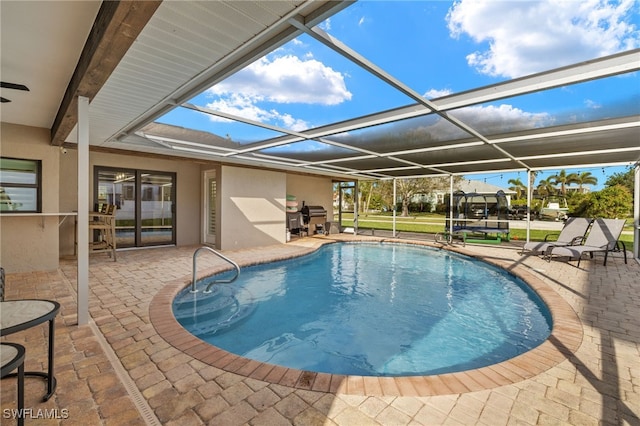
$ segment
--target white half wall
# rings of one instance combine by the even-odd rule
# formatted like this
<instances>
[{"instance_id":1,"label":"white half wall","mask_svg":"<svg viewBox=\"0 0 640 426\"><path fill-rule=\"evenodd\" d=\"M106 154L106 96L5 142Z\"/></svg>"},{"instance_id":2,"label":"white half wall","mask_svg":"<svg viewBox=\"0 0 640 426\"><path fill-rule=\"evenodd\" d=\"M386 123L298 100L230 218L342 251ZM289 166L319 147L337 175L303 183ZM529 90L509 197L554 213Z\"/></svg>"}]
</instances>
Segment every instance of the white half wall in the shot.
<instances>
[{"instance_id":1,"label":"white half wall","mask_svg":"<svg viewBox=\"0 0 640 426\"><path fill-rule=\"evenodd\" d=\"M286 217L285 212L286 181L286 173L228 166L222 166L219 179L220 203L220 250L230 250L284 243L286 239Z\"/></svg>"},{"instance_id":2,"label":"white half wall","mask_svg":"<svg viewBox=\"0 0 640 426\"><path fill-rule=\"evenodd\" d=\"M13 217L9 214L3 214L0 220L0 264L8 272L47 271L57 269L59 265L58 246L59 242L58 225L60 218L56 216L43 216ZM1 156L6 157L37 160L42 160L42 213L60 213L58 200L59 186L59 168L60 148L49 145L50 133L48 129L38 128L5 123L1 123ZM74 218L66 219L73 222Z\"/></svg>"}]
</instances>

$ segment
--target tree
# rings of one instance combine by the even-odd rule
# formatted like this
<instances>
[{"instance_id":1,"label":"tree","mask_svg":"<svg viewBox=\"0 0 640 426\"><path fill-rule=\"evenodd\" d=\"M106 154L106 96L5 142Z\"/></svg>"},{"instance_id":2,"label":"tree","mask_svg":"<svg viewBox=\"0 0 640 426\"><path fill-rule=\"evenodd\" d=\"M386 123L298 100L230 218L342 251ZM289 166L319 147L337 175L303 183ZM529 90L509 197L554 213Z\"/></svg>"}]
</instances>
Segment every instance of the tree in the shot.
<instances>
[{"instance_id":1,"label":"tree","mask_svg":"<svg viewBox=\"0 0 640 426\"><path fill-rule=\"evenodd\" d=\"M593 176L591 172L582 172L576 175L575 183L579 184L580 193L582 193L583 185L596 185L598 181L598 179L594 176Z\"/></svg>"},{"instance_id":2,"label":"tree","mask_svg":"<svg viewBox=\"0 0 640 426\"><path fill-rule=\"evenodd\" d=\"M368 213L372 196L375 189L376 182L372 181L358 181L358 196L359 200L358 205L360 211L366 216Z\"/></svg>"},{"instance_id":3,"label":"tree","mask_svg":"<svg viewBox=\"0 0 640 426\"><path fill-rule=\"evenodd\" d=\"M566 186L577 182L576 180L578 176L576 173L567 174L565 170L563 169L558 173L549 177L549 181L556 185L560 184L560 191L562 196L566 196Z\"/></svg>"},{"instance_id":4,"label":"tree","mask_svg":"<svg viewBox=\"0 0 640 426\"><path fill-rule=\"evenodd\" d=\"M589 194L578 193L574 193L569 197L567 197L567 202L569 210L569 216L587 217L582 213L588 203L585 199L589 198Z\"/></svg>"},{"instance_id":5,"label":"tree","mask_svg":"<svg viewBox=\"0 0 640 426\"><path fill-rule=\"evenodd\" d=\"M633 166L629 166L625 172L615 173L609 177L605 183L605 186L608 187L619 185L625 186L633 194L634 186L634 170Z\"/></svg>"},{"instance_id":6,"label":"tree","mask_svg":"<svg viewBox=\"0 0 640 426\"><path fill-rule=\"evenodd\" d=\"M539 172L531 170L529 174L529 186L530 188L534 188L535 186L534 184L537 176Z\"/></svg>"},{"instance_id":7,"label":"tree","mask_svg":"<svg viewBox=\"0 0 640 426\"><path fill-rule=\"evenodd\" d=\"M633 204L631 192L624 185L610 186L600 191L586 194L576 213L581 216L599 218L625 218L630 214Z\"/></svg>"},{"instance_id":8,"label":"tree","mask_svg":"<svg viewBox=\"0 0 640 426\"><path fill-rule=\"evenodd\" d=\"M396 195L400 198L402 205L402 210L401 217L406 217L410 215L408 210L409 204L414 195L430 192L430 190L427 185L426 179L421 179L415 178L413 179L398 179L396 182Z\"/></svg>"},{"instance_id":9,"label":"tree","mask_svg":"<svg viewBox=\"0 0 640 426\"><path fill-rule=\"evenodd\" d=\"M409 216L409 205L414 196L422 194L428 194L432 193L437 189L445 189L449 188L449 178L445 177L439 177L435 178L418 178L396 179L396 193L397 201L401 201L402 209L401 216L405 217ZM380 185L380 190L383 191L387 199L393 200L393 181L382 181ZM454 184L462 178L457 176L454 179ZM395 208L396 202L389 203Z\"/></svg>"},{"instance_id":10,"label":"tree","mask_svg":"<svg viewBox=\"0 0 640 426\"><path fill-rule=\"evenodd\" d=\"M549 180L541 179L538 184L537 189L539 195L546 198L547 197L553 195L555 195L556 191L556 189L552 182Z\"/></svg>"},{"instance_id":11,"label":"tree","mask_svg":"<svg viewBox=\"0 0 640 426\"><path fill-rule=\"evenodd\" d=\"M527 188L523 183L520 178L515 178L517 179L509 179L508 184L512 185L509 189L516 192L516 199L520 199L522 196L523 192L526 192Z\"/></svg>"}]
</instances>

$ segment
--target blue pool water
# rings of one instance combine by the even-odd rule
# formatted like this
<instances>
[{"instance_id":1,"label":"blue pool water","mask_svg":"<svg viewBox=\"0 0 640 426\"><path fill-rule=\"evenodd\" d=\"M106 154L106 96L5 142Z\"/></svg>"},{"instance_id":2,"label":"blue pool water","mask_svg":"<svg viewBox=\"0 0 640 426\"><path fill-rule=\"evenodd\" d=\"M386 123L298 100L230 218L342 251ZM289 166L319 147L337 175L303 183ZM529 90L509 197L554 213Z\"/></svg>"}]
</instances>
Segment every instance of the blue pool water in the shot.
<instances>
[{"instance_id":1,"label":"blue pool water","mask_svg":"<svg viewBox=\"0 0 640 426\"><path fill-rule=\"evenodd\" d=\"M486 366L511 358L541 344L551 333L551 316L546 306L524 282L506 272L480 261L443 250L400 244L331 244L310 255L286 261L245 268L235 283L213 285L211 294L182 292L174 299L173 310L179 322L196 336L227 351L255 360L303 370L347 375L390 376L425 375L459 371ZM201 291L207 284L199 283Z\"/></svg>"}]
</instances>

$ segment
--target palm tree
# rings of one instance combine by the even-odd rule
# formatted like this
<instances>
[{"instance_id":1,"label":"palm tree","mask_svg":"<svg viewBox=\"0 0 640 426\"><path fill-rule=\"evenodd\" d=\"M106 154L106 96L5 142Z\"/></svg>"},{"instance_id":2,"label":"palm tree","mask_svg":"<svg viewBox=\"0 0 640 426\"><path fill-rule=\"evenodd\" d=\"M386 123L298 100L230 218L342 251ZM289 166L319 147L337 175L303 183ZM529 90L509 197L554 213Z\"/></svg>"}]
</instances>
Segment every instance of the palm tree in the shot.
<instances>
[{"instance_id":1,"label":"palm tree","mask_svg":"<svg viewBox=\"0 0 640 426\"><path fill-rule=\"evenodd\" d=\"M551 195L555 195L556 190L557 190L553 183L551 182L551 178L547 180L544 179L540 180L538 184L537 189L539 195L545 198Z\"/></svg>"},{"instance_id":2,"label":"palm tree","mask_svg":"<svg viewBox=\"0 0 640 426\"><path fill-rule=\"evenodd\" d=\"M549 177L549 181L556 185L560 184L560 191L563 197L566 195L566 186L571 184L577 182L578 174L574 173L567 174L563 168L559 173Z\"/></svg>"},{"instance_id":3,"label":"palm tree","mask_svg":"<svg viewBox=\"0 0 640 426\"><path fill-rule=\"evenodd\" d=\"M593 176L591 172L581 172L576 178L575 182L579 184L580 193L582 193L583 187L583 185L596 185L598 180L597 177Z\"/></svg>"},{"instance_id":4,"label":"palm tree","mask_svg":"<svg viewBox=\"0 0 640 426\"><path fill-rule=\"evenodd\" d=\"M535 186L534 184L537 176L539 172L531 170L529 174L530 175L529 182L529 187L533 189Z\"/></svg>"},{"instance_id":5,"label":"palm tree","mask_svg":"<svg viewBox=\"0 0 640 426\"><path fill-rule=\"evenodd\" d=\"M516 192L516 199L520 199L522 195L522 194L527 188L520 179L521 178L515 178L517 179L512 179L508 180L508 184L512 185L509 189Z\"/></svg>"}]
</instances>

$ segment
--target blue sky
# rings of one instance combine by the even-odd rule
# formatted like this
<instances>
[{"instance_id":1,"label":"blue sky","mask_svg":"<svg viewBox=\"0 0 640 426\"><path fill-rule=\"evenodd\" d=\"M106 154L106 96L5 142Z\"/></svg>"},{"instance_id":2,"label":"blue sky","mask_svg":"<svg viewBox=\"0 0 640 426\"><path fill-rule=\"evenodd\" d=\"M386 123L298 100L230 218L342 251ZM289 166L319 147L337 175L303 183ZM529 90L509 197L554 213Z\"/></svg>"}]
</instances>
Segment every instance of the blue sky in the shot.
<instances>
[{"instance_id":1,"label":"blue sky","mask_svg":"<svg viewBox=\"0 0 640 426\"><path fill-rule=\"evenodd\" d=\"M462 0L457 2L435 1L360 1L348 7L321 24L321 28L388 73L428 99L475 88L639 47L640 3L631 0L613 1L588 0L562 1L490 1ZM364 70L306 35L302 35L191 100L194 104L292 130L302 130L414 103L411 99L393 89ZM474 106L459 114L470 113L480 122L485 117L505 122L514 129L560 124L640 113L640 85L634 73ZM244 144L279 135L275 132L211 117L200 113L178 108L157 121L211 132ZM519 175L492 173L468 176L499 185ZM609 173L623 171L624 167L602 169L594 167L570 171L589 171L598 178L600 188ZM526 181L526 173L520 172L521 179ZM554 173L544 172L543 177Z\"/></svg>"}]
</instances>

